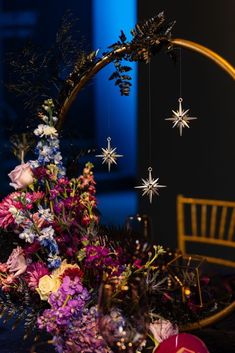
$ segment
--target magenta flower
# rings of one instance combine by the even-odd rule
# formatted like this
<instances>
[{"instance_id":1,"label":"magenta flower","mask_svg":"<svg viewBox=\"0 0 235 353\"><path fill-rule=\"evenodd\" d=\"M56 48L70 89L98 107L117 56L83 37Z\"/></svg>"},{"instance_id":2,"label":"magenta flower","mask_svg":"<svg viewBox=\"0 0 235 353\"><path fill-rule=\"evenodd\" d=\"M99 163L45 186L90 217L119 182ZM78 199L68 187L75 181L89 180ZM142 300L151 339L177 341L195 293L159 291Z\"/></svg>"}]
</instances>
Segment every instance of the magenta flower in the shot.
<instances>
[{"instance_id":1,"label":"magenta flower","mask_svg":"<svg viewBox=\"0 0 235 353\"><path fill-rule=\"evenodd\" d=\"M39 283L40 278L49 273L49 272L46 266L42 262L38 262L30 264L27 269L26 275L25 277L29 287L33 290L37 288Z\"/></svg>"},{"instance_id":2,"label":"magenta flower","mask_svg":"<svg viewBox=\"0 0 235 353\"><path fill-rule=\"evenodd\" d=\"M18 209L22 209L22 206L19 200L20 193L19 192L15 192L8 195L8 196L4 198L0 204L0 227L2 227L6 229L9 225L14 224L14 217L12 211L11 213L11 208Z\"/></svg>"},{"instance_id":3,"label":"magenta flower","mask_svg":"<svg viewBox=\"0 0 235 353\"><path fill-rule=\"evenodd\" d=\"M38 191L39 192L26 193L26 199L30 200L31 203L34 203L43 199L44 195L44 192Z\"/></svg>"},{"instance_id":4,"label":"magenta flower","mask_svg":"<svg viewBox=\"0 0 235 353\"><path fill-rule=\"evenodd\" d=\"M7 267L9 272L14 274L14 277L18 277L19 276L25 272L27 267L26 260L25 258L23 249L19 246L12 251L12 252L7 261Z\"/></svg>"},{"instance_id":5,"label":"magenta flower","mask_svg":"<svg viewBox=\"0 0 235 353\"><path fill-rule=\"evenodd\" d=\"M31 244L27 245L24 249L24 252L26 256L29 256L36 253L40 248L41 247L39 242L36 240Z\"/></svg>"},{"instance_id":6,"label":"magenta flower","mask_svg":"<svg viewBox=\"0 0 235 353\"><path fill-rule=\"evenodd\" d=\"M47 174L47 169L44 167L40 167L42 166L35 168L33 170L33 174L36 179L40 180L44 178L46 178Z\"/></svg>"}]
</instances>

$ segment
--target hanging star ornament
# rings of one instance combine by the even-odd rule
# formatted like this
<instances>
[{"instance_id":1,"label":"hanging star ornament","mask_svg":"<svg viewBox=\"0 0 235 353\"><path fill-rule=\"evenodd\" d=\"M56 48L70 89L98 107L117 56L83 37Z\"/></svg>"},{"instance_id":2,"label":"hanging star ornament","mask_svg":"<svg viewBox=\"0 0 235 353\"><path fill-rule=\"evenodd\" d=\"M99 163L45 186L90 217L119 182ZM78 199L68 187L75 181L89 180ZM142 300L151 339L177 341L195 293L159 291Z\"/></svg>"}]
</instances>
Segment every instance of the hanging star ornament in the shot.
<instances>
[{"instance_id":1,"label":"hanging star ornament","mask_svg":"<svg viewBox=\"0 0 235 353\"><path fill-rule=\"evenodd\" d=\"M191 117L188 115L189 109L185 110L185 112L182 108L182 105L183 99L181 98L178 99L179 105L179 109L176 111L172 110L173 114L171 118L167 118L164 120L168 120L173 122L173 124L172 128L176 128L175 127L179 128L180 136L182 136L183 128L187 127L188 129L189 127L189 123L191 120L195 120L198 118L194 117Z\"/></svg>"},{"instance_id":2,"label":"hanging star ornament","mask_svg":"<svg viewBox=\"0 0 235 353\"><path fill-rule=\"evenodd\" d=\"M143 184L139 186L134 187L136 188L143 189L143 191L142 196L146 195L150 197L149 198L150 203L152 203L152 199L154 195L159 195L158 189L161 188L165 187L167 186L158 184L158 182L159 178L155 179L153 179L152 174L152 168L150 167L148 168L149 174L149 175L148 179L142 179Z\"/></svg>"},{"instance_id":3,"label":"hanging star ornament","mask_svg":"<svg viewBox=\"0 0 235 353\"><path fill-rule=\"evenodd\" d=\"M113 164L117 164L116 159L124 156L122 155L116 154L116 148L112 148L111 145L111 139L109 136L107 139L108 144L107 148L102 148L102 154L98 155L95 156L103 159L102 165L103 164L105 163L108 164L108 170L110 173L111 165Z\"/></svg>"}]
</instances>

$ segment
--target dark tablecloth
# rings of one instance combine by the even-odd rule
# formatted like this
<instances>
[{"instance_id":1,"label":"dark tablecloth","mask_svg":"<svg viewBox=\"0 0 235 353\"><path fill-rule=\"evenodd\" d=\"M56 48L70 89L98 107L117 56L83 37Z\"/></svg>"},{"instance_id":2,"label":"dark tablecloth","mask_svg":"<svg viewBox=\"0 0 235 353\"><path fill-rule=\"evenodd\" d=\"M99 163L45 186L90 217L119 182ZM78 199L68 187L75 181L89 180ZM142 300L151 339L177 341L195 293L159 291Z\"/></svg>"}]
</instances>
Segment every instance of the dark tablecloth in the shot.
<instances>
[{"instance_id":1,"label":"dark tablecloth","mask_svg":"<svg viewBox=\"0 0 235 353\"><path fill-rule=\"evenodd\" d=\"M191 332L201 338L205 342L209 349L210 353L235 353L235 312L228 317L222 321L210 327L199 330ZM0 330L0 353L29 353L33 343L32 340L22 341L23 334L23 328L21 327L14 331L11 330L9 326L5 327L1 323ZM38 353L54 353L52 346L45 346L45 345L39 349L38 348Z\"/></svg>"}]
</instances>

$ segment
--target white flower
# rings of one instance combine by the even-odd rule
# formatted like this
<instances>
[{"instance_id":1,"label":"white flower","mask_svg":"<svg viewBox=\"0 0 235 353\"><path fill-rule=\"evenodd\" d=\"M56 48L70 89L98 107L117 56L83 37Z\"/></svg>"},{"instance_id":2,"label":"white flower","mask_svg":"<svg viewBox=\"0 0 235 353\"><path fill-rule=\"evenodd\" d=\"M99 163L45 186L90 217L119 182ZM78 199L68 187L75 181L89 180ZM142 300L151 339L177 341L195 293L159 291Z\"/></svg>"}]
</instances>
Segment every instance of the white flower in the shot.
<instances>
[{"instance_id":1,"label":"white flower","mask_svg":"<svg viewBox=\"0 0 235 353\"><path fill-rule=\"evenodd\" d=\"M61 154L60 153L59 151L58 153L56 153L55 157L54 155L54 160L55 164L59 164L61 162L62 158Z\"/></svg>"},{"instance_id":2,"label":"white flower","mask_svg":"<svg viewBox=\"0 0 235 353\"><path fill-rule=\"evenodd\" d=\"M54 267L56 265L57 265L56 267L59 267L61 263L61 258L56 254L49 253L48 258L48 262L50 263L49 267Z\"/></svg>"},{"instance_id":3,"label":"white flower","mask_svg":"<svg viewBox=\"0 0 235 353\"><path fill-rule=\"evenodd\" d=\"M42 115L41 118L45 123L48 123L49 122L49 118L45 115Z\"/></svg>"},{"instance_id":4,"label":"white flower","mask_svg":"<svg viewBox=\"0 0 235 353\"><path fill-rule=\"evenodd\" d=\"M9 211L13 216L16 224L20 224L25 220L25 216L23 215L22 211L18 210L15 206L11 206L9 209Z\"/></svg>"},{"instance_id":5,"label":"white flower","mask_svg":"<svg viewBox=\"0 0 235 353\"><path fill-rule=\"evenodd\" d=\"M36 235L32 230L33 229L27 228L23 231L23 232L19 234L19 237L27 242L32 243L33 243L34 239L35 239Z\"/></svg>"},{"instance_id":6,"label":"white flower","mask_svg":"<svg viewBox=\"0 0 235 353\"><path fill-rule=\"evenodd\" d=\"M56 138L50 141L50 147L52 148L59 149L59 139Z\"/></svg>"},{"instance_id":7,"label":"white flower","mask_svg":"<svg viewBox=\"0 0 235 353\"><path fill-rule=\"evenodd\" d=\"M157 344L158 344L170 337L179 333L179 330L177 326L172 324L170 321L164 319L160 319L155 321L149 325L149 328Z\"/></svg>"},{"instance_id":8,"label":"white flower","mask_svg":"<svg viewBox=\"0 0 235 353\"><path fill-rule=\"evenodd\" d=\"M55 127L43 124L39 124L37 129L34 130L34 134L39 137L48 136L52 138L56 138L58 137L58 133Z\"/></svg>"},{"instance_id":9,"label":"white flower","mask_svg":"<svg viewBox=\"0 0 235 353\"><path fill-rule=\"evenodd\" d=\"M45 209L42 209L44 208L40 205L39 204L38 209L39 217L42 218L48 222L52 222L54 219L53 215L52 215L50 210L49 208Z\"/></svg>"},{"instance_id":10,"label":"white flower","mask_svg":"<svg viewBox=\"0 0 235 353\"><path fill-rule=\"evenodd\" d=\"M38 237L39 241L41 241L45 239L53 239L54 233L54 228L53 230L52 226L48 226L50 227L47 227L41 230L40 232L40 236Z\"/></svg>"},{"instance_id":11,"label":"white flower","mask_svg":"<svg viewBox=\"0 0 235 353\"><path fill-rule=\"evenodd\" d=\"M29 161L29 163L32 169L38 168L39 166L39 164L37 160L33 160Z\"/></svg>"},{"instance_id":12,"label":"white flower","mask_svg":"<svg viewBox=\"0 0 235 353\"><path fill-rule=\"evenodd\" d=\"M166 254L164 253L166 252L163 247L163 246L158 245L154 245L153 247L158 255Z\"/></svg>"}]
</instances>

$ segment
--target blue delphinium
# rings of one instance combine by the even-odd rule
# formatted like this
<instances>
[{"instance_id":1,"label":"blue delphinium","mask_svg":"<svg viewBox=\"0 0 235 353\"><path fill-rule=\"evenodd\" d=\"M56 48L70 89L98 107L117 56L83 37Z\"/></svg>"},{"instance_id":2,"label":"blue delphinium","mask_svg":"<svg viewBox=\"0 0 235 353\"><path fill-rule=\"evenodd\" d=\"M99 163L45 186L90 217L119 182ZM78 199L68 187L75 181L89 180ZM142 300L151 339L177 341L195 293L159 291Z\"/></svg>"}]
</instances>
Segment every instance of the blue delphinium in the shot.
<instances>
[{"instance_id":1,"label":"blue delphinium","mask_svg":"<svg viewBox=\"0 0 235 353\"><path fill-rule=\"evenodd\" d=\"M48 164L53 164L57 167L58 171L58 178L64 177L65 173L65 169L62 162L62 157L61 155L59 142L57 129L56 129L55 125L57 121L57 117L53 116L54 106L53 102L50 98L44 102L43 109L45 110L45 114L41 113L40 112L39 116L43 121L43 123L39 124L37 128L34 130L34 134L40 139L35 149L36 156L38 154L38 159L30 162L32 168L43 167Z\"/></svg>"}]
</instances>

